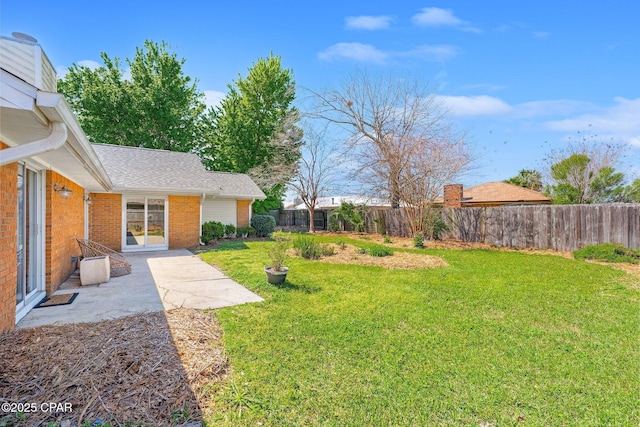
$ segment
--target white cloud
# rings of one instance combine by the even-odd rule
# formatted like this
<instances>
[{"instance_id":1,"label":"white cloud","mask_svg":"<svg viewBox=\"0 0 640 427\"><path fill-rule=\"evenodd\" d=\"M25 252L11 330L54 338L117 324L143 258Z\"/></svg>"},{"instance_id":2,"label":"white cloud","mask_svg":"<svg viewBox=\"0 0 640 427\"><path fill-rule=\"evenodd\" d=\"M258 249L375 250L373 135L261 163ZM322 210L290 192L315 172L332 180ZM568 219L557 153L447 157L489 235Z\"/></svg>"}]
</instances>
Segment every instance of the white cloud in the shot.
<instances>
[{"instance_id":1,"label":"white cloud","mask_svg":"<svg viewBox=\"0 0 640 427\"><path fill-rule=\"evenodd\" d=\"M457 46L443 45L423 45L411 50L405 51L383 51L371 45L359 43L338 43L317 54L318 58L324 61L351 60L353 61L379 64L383 64L394 58L402 58L413 57L429 61L444 62L453 58L461 51Z\"/></svg>"},{"instance_id":2,"label":"white cloud","mask_svg":"<svg viewBox=\"0 0 640 427\"><path fill-rule=\"evenodd\" d=\"M55 71L58 78L63 78L67 75L68 71L68 67L67 66L59 65L55 67Z\"/></svg>"},{"instance_id":3,"label":"white cloud","mask_svg":"<svg viewBox=\"0 0 640 427\"><path fill-rule=\"evenodd\" d=\"M320 60L327 61L334 61L343 59L354 60L360 62L376 63L379 64L383 63L388 59L389 55L373 46L355 42L357 43L338 43L317 54Z\"/></svg>"},{"instance_id":4,"label":"white cloud","mask_svg":"<svg viewBox=\"0 0 640 427\"><path fill-rule=\"evenodd\" d=\"M548 39L548 38L550 35L550 33L541 31L537 31L532 33L533 37L539 39Z\"/></svg>"},{"instance_id":5,"label":"white cloud","mask_svg":"<svg viewBox=\"0 0 640 427\"><path fill-rule=\"evenodd\" d=\"M416 25L426 27L452 27L462 31L481 33L481 30L471 25L471 24L456 17L451 10L434 7L427 7L420 10L422 11L412 17L412 22Z\"/></svg>"},{"instance_id":6,"label":"white cloud","mask_svg":"<svg viewBox=\"0 0 640 427\"><path fill-rule=\"evenodd\" d=\"M94 70L101 67L101 64L95 61L91 60L79 60L77 64L82 67L86 67L93 71Z\"/></svg>"},{"instance_id":7,"label":"white cloud","mask_svg":"<svg viewBox=\"0 0 640 427\"><path fill-rule=\"evenodd\" d=\"M444 108L450 112L453 116L494 116L507 114L513 111L513 107L498 98L484 95L478 96L454 96L438 95L437 98Z\"/></svg>"},{"instance_id":8,"label":"white cloud","mask_svg":"<svg viewBox=\"0 0 640 427\"><path fill-rule=\"evenodd\" d=\"M351 16L345 18L345 24L348 29L371 30L387 29L393 20L391 16Z\"/></svg>"},{"instance_id":9,"label":"white cloud","mask_svg":"<svg viewBox=\"0 0 640 427\"><path fill-rule=\"evenodd\" d=\"M590 129L595 133L611 135L617 138L625 140L633 145L640 145L640 98L634 99L628 99L621 97L614 97L614 105L601 109L595 112L584 114L571 118L546 122L545 127L550 130L559 131L570 131L575 132Z\"/></svg>"},{"instance_id":10,"label":"white cloud","mask_svg":"<svg viewBox=\"0 0 640 427\"><path fill-rule=\"evenodd\" d=\"M460 51L459 47L448 45L423 45L406 52L402 52L398 53L398 56L408 56L419 57L426 60L440 62L445 62L457 56Z\"/></svg>"},{"instance_id":11,"label":"white cloud","mask_svg":"<svg viewBox=\"0 0 640 427\"><path fill-rule=\"evenodd\" d=\"M205 104L209 107L215 107L219 105L226 95L224 92L212 90L206 90L204 91L205 99Z\"/></svg>"},{"instance_id":12,"label":"white cloud","mask_svg":"<svg viewBox=\"0 0 640 427\"><path fill-rule=\"evenodd\" d=\"M587 102L562 99L552 100L533 101L522 103L515 105L515 115L519 118L529 118L554 115L568 115L586 111L596 108L593 104Z\"/></svg>"}]
</instances>

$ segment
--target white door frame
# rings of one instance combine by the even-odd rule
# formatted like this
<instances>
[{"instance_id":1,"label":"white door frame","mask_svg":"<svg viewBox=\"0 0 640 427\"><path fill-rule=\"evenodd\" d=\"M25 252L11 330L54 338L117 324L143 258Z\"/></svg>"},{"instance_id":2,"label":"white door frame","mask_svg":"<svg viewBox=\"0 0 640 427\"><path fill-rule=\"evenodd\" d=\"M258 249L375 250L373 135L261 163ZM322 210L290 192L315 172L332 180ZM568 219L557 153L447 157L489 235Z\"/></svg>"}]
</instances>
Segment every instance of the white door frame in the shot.
<instances>
[{"instance_id":1,"label":"white door frame","mask_svg":"<svg viewBox=\"0 0 640 427\"><path fill-rule=\"evenodd\" d=\"M32 264L33 270L31 275L35 281L35 285L34 290L24 296L23 301L16 303L16 324L46 295L45 288L44 241L43 234L45 218L45 212L46 194L44 187L46 180L44 177L44 170L36 165L29 162L20 162L18 167L23 169L25 175L30 171L35 172L35 215L31 225L36 227L35 232L29 237L34 237L35 241L29 241L30 250L34 250ZM25 186L23 189L25 197L29 197L28 190ZM23 214L26 219L26 213L23 208ZM25 259L31 254L25 253ZM16 222L18 223L18 219L16 216Z\"/></svg>"},{"instance_id":2,"label":"white door frame","mask_svg":"<svg viewBox=\"0 0 640 427\"><path fill-rule=\"evenodd\" d=\"M168 196L162 195L125 194L122 194L122 252L150 251L163 250L168 249L169 243L169 205ZM144 244L140 245L127 245L127 201L135 199L144 199ZM148 199L160 199L164 200L164 244L148 244Z\"/></svg>"}]
</instances>

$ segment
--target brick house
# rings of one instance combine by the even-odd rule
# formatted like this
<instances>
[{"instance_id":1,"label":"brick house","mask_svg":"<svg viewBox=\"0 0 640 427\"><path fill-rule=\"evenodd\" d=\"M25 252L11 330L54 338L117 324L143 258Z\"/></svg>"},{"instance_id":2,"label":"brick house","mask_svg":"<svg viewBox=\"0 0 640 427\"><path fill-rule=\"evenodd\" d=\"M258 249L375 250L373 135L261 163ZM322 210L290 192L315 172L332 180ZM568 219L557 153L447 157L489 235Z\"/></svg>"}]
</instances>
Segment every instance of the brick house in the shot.
<instances>
[{"instance_id":1,"label":"brick house","mask_svg":"<svg viewBox=\"0 0 640 427\"><path fill-rule=\"evenodd\" d=\"M81 254L75 238L89 238L119 251L158 250L198 245L202 223L211 220L242 226L249 224L252 201L266 197L247 175L207 172L195 154L95 144L90 143L63 96L57 92L57 77L51 64L39 45L31 40L0 37L0 331L9 330L45 295L52 294L76 268L76 257Z\"/></svg>"},{"instance_id":2,"label":"brick house","mask_svg":"<svg viewBox=\"0 0 640 427\"><path fill-rule=\"evenodd\" d=\"M551 204L551 199L540 192L511 184L502 182L489 182L465 189L461 184L452 184L444 186L444 197L439 197L435 199L436 205L441 205L446 208L473 207L493 207L507 205L528 205Z\"/></svg>"}]
</instances>

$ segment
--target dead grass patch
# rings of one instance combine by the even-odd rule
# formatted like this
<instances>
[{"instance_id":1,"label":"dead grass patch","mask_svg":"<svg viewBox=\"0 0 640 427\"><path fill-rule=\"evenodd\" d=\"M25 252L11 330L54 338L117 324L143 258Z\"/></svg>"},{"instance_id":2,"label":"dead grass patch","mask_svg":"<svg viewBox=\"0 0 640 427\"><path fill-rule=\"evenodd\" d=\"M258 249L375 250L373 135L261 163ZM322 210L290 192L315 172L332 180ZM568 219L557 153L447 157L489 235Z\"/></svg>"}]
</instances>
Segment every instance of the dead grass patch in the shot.
<instances>
[{"instance_id":1,"label":"dead grass patch","mask_svg":"<svg viewBox=\"0 0 640 427\"><path fill-rule=\"evenodd\" d=\"M552 255L566 258L573 259L573 254L569 251L556 251L548 249L526 248L519 248L501 247L484 243L466 242L458 240L440 240L436 241L424 240L424 247L429 249L469 250L473 249L492 250L533 254ZM374 234L370 234L344 233L322 233L326 235L365 241L373 243L384 243L384 236ZM412 238L398 237L390 237L392 243L385 243L385 245L395 248L406 249L414 249L414 243Z\"/></svg>"},{"instance_id":2,"label":"dead grass patch","mask_svg":"<svg viewBox=\"0 0 640 427\"><path fill-rule=\"evenodd\" d=\"M333 264L352 264L372 266L379 266L388 269L423 269L443 267L448 266L445 260L436 256L396 251L390 256L378 257L367 254L358 253L358 248L356 246L348 244L343 245L337 244L328 244L328 246L333 247L334 251L333 255L320 258L318 261ZM295 250L290 250L290 255L295 256Z\"/></svg>"},{"instance_id":3,"label":"dead grass patch","mask_svg":"<svg viewBox=\"0 0 640 427\"><path fill-rule=\"evenodd\" d=\"M0 402L45 402L72 403L72 413L51 413L38 411L24 415L25 420L14 418L18 425L24 421L29 425L70 420L78 425L98 419L117 425L132 422L158 426L170 426L202 418L201 409L208 405L205 385L221 381L229 367L221 342L222 331L213 313L184 309L178 309L173 311L141 314L104 322L42 327L17 331L0 335L0 353L4 356L0 367ZM0 421L9 421L0 417Z\"/></svg>"}]
</instances>

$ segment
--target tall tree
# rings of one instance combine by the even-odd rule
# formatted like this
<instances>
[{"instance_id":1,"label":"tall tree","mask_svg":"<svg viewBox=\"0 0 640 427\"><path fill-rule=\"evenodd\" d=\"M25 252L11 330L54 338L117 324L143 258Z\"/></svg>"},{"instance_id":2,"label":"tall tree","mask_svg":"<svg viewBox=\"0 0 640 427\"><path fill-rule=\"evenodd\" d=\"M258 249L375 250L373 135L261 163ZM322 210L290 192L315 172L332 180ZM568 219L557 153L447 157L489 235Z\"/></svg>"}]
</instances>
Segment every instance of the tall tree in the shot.
<instances>
[{"instance_id":1,"label":"tall tree","mask_svg":"<svg viewBox=\"0 0 640 427\"><path fill-rule=\"evenodd\" d=\"M358 71L339 88L315 94L318 103L316 115L344 128L349 134L345 146L349 161L355 165L352 176L363 183L371 193L388 197L393 208L404 207L408 213L408 225L414 233L425 231L425 221L435 198L443 192L443 186L468 171L474 159L473 153L463 134L457 132L438 103L438 98L420 80L408 78L397 78L393 76L373 77L365 72Z\"/></svg>"},{"instance_id":2,"label":"tall tree","mask_svg":"<svg viewBox=\"0 0 640 427\"><path fill-rule=\"evenodd\" d=\"M282 69L280 56L271 56L259 59L249 70L246 78L239 76L237 81L229 86L229 92L212 114L212 130L211 141L203 149L203 156L208 167L215 170L243 173L248 173L267 195L267 200L254 203L254 210L260 213L280 206L286 185L295 172L295 166L300 156L302 132L296 124L299 118L298 110L291 105L295 98L295 84L291 69Z\"/></svg>"},{"instance_id":3,"label":"tall tree","mask_svg":"<svg viewBox=\"0 0 640 427\"><path fill-rule=\"evenodd\" d=\"M624 174L615 170L615 165L625 147L622 145L600 140L595 136L584 136L580 139L571 141L561 149L550 153L546 159L549 166L549 173L550 183L546 186L545 191L557 204L580 204L601 203L621 201L624 199Z\"/></svg>"},{"instance_id":4,"label":"tall tree","mask_svg":"<svg viewBox=\"0 0 640 427\"><path fill-rule=\"evenodd\" d=\"M298 163L298 167L289 185L298 195L307 208L309 215L309 232L315 232L314 215L318 200L321 195L329 190L330 182L335 165L330 158L330 148L326 144L326 129L319 133L306 127L302 157Z\"/></svg>"},{"instance_id":5,"label":"tall tree","mask_svg":"<svg viewBox=\"0 0 640 427\"><path fill-rule=\"evenodd\" d=\"M542 180L542 174L536 170L528 169L522 169L516 176L506 180L503 182L515 185L525 188L530 189L537 191L541 191L543 187Z\"/></svg>"},{"instance_id":6,"label":"tall tree","mask_svg":"<svg viewBox=\"0 0 640 427\"><path fill-rule=\"evenodd\" d=\"M431 171L434 184L444 176L451 178L465 171L471 162L471 151L463 136L457 133L438 104L437 96L419 80L392 76L374 77L363 71L357 71L338 88L314 93L317 103L316 115L342 127L349 133L345 146L355 166L353 177L360 180L374 193L388 197L393 208L399 208L404 201L403 187L410 156L416 156L427 162L429 153L440 152L433 149L433 145L455 140L458 152L448 152L452 157L447 170L441 169ZM429 191L431 198L435 198L442 189L436 186ZM456 156L466 160L459 162Z\"/></svg>"},{"instance_id":7,"label":"tall tree","mask_svg":"<svg viewBox=\"0 0 640 427\"><path fill-rule=\"evenodd\" d=\"M191 151L202 144L204 128L202 123L205 107L203 95L197 90L196 82L184 74L182 67L185 61L169 51L169 46L163 41L160 45L147 39L142 48L137 48L133 59L125 59L131 73L129 78L118 58L112 59L104 52L100 54L104 65L93 70L73 63L66 75L58 83L58 90L64 94L91 142L105 143L180 151Z\"/></svg>"}]
</instances>

